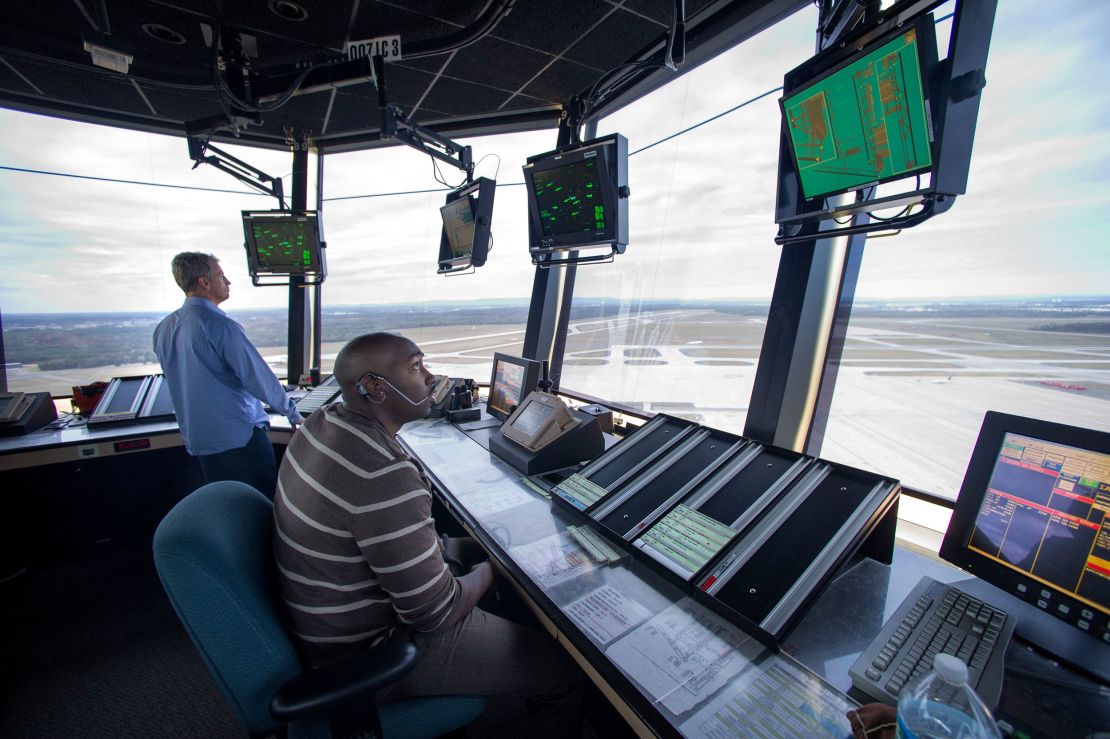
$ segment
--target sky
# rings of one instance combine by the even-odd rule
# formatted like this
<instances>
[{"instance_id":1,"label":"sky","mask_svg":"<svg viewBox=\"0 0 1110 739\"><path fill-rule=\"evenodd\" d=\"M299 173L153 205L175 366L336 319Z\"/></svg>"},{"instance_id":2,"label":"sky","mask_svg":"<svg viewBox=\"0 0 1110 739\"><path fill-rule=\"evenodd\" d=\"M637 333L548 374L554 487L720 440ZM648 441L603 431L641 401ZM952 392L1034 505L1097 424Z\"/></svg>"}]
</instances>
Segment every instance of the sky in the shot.
<instances>
[{"instance_id":1,"label":"sky","mask_svg":"<svg viewBox=\"0 0 1110 739\"><path fill-rule=\"evenodd\" d=\"M973 297L1110 295L1110 89L1096 82L1110 60L1103 36L1110 25L1110 3L1070 0L1053 4L1051 13L1037 0L1001 0L995 25L968 186L950 212L892 238L868 240L857 292L858 300L947 300ZM273 199L251 194L210 193L81 180L0 170L0 256L7 267L0 279L0 312L172 311L183 297L169 274L170 259L181 250L202 250L217 254L233 284L228 310L284 306L286 290L249 285L239 210L273 208ZM769 301L781 248L774 244L774 188L780 123L777 93L629 159L631 245L614 263L579 269L575 295L636 301L694 298ZM498 178L490 261L473 275L446 277L435 274L443 193L329 200L322 213L330 273L323 289L326 306L527 297L535 275L526 248L526 208L520 168L527 156L552 149L554 130L470 140L480 175ZM782 85L782 74L812 54L815 11L810 7L600 122L599 134L621 131L634 151ZM192 169L184 139L105 128L0 109L0 164L4 166L239 191L245 186L209 166ZM388 150L327 156L323 195L336 198L438 187L428 158L404 146ZM227 146L232 153L271 174L288 176L291 154ZM440 167L449 182L460 182L458 171Z\"/></svg>"}]
</instances>

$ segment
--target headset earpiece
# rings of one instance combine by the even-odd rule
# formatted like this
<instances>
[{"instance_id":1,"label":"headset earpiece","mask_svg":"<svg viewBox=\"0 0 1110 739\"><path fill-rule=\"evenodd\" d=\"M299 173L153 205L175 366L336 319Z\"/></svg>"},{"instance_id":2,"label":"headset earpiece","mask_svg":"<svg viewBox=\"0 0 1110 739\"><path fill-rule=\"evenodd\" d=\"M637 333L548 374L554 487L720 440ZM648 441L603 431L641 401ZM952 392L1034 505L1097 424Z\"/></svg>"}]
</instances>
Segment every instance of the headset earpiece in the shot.
<instances>
[{"instance_id":1,"label":"headset earpiece","mask_svg":"<svg viewBox=\"0 0 1110 739\"><path fill-rule=\"evenodd\" d=\"M427 397L420 400L415 401L408 397L405 393L398 389L388 380L384 377L373 372L368 372L363 375L358 384L358 393L368 401L375 404L379 404L385 401L385 393L382 389L382 396L380 400L373 400L370 396L365 386L361 383L361 379L368 377L376 381L382 382L391 388L407 402L414 406L419 406L428 399Z\"/></svg>"},{"instance_id":2,"label":"headset earpiece","mask_svg":"<svg viewBox=\"0 0 1110 739\"><path fill-rule=\"evenodd\" d=\"M357 384L357 393L368 402L376 405L385 402L384 392L380 399L376 400L371 397L369 392L361 380L369 376L371 379L376 380L381 379L372 373L366 373Z\"/></svg>"}]
</instances>

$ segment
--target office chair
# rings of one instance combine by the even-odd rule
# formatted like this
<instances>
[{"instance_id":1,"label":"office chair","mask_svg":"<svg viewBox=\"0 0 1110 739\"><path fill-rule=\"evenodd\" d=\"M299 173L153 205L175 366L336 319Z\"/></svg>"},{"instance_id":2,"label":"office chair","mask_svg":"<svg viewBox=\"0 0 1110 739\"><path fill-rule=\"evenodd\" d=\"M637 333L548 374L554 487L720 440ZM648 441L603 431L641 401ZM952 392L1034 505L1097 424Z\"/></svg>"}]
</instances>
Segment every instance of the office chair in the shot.
<instances>
[{"instance_id":1,"label":"office chair","mask_svg":"<svg viewBox=\"0 0 1110 739\"><path fill-rule=\"evenodd\" d=\"M414 698L376 707L373 694L413 670L419 657L412 641L399 639L316 670L305 671L280 618L280 600L271 543L272 503L249 485L234 480L207 484L181 500L165 517L156 530L153 546L156 569L175 611L241 723L253 737L283 732L288 739L346 736L362 732L374 737L434 737L457 729L475 719L485 707L486 698L469 696Z\"/></svg>"}]
</instances>

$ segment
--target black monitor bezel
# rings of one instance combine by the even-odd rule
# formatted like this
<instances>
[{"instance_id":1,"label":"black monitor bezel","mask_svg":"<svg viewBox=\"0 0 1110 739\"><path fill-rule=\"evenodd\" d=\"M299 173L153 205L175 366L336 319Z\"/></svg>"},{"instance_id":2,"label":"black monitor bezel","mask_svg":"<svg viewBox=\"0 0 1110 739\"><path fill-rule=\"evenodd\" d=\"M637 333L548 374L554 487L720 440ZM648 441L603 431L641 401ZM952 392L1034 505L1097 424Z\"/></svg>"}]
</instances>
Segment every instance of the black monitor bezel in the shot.
<instances>
[{"instance_id":1,"label":"black monitor bezel","mask_svg":"<svg viewBox=\"0 0 1110 739\"><path fill-rule=\"evenodd\" d=\"M440 207L441 217L443 208L465 197L470 201L474 225L474 235L472 240L470 254L457 257L453 254L446 231L446 227L442 225L438 261L439 269L444 271L471 266L483 266L487 261L491 235L492 218L496 188L496 182L489 178L480 177L447 194L444 205Z\"/></svg>"},{"instance_id":2,"label":"black monitor bezel","mask_svg":"<svg viewBox=\"0 0 1110 739\"><path fill-rule=\"evenodd\" d=\"M1051 584L1000 564L968 548L976 520L1006 434L1012 433L1110 455L1110 433L1008 414L989 411L985 417L968 466L951 519L940 548L940 557L999 589L1026 602L1035 603L1042 588L1050 588L1054 594L1051 613L1064 620L1056 611L1055 606L1061 603L1070 605L1072 615L1089 606L1084 602Z\"/></svg>"},{"instance_id":3,"label":"black monitor bezel","mask_svg":"<svg viewBox=\"0 0 1110 739\"><path fill-rule=\"evenodd\" d=\"M541 378L543 365L541 361L495 352L491 372L489 387L489 393L486 410L489 415L502 421L507 421L515 408L520 406L530 393L538 388L538 384ZM501 361L524 368L525 371L521 386L521 395L518 399L514 409L504 413L499 410L494 409L490 403L497 376L498 365Z\"/></svg>"},{"instance_id":4,"label":"black monitor bezel","mask_svg":"<svg viewBox=\"0 0 1110 739\"><path fill-rule=\"evenodd\" d=\"M838 48L811 58L785 75L783 93L778 102L784 146L788 153L800 203L805 204L821 202L828 198L860 191L876 185L910 179L930 172L930 184L923 188L914 188L914 192L926 193L935 189L936 173L940 163L939 138L936 128L938 97L935 87L935 73L938 63L937 38L932 13L925 13L904 24L897 26L858 49L850 45L845 49ZM821 82L912 29L916 33L918 62L924 96L925 110L930 141L930 164L915 170L877 179L860 185L811 195L805 193L800 166L787 121L786 100Z\"/></svg>"},{"instance_id":5,"label":"black monitor bezel","mask_svg":"<svg viewBox=\"0 0 1110 739\"><path fill-rule=\"evenodd\" d=\"M251 276L264 275L297 275L318 274L323 271L323 259L317 211L294 211L272 210L270 211L242 211L242 220L249 268ZM294 221L303 219L309 221L312 240L310 246L312 264L291 266L287 269L275 269L268 267L263 267L258 255L258 245L251 228L252 224L264 221L277 223Z\"/></svg>"},{"instance_id":6,"label":"black monitor bezel","mask_svg":"<svg viewBox=\"0 0 1110 739\"><path fill-rule=\"evenodd\" d=\"M627 157L627 143L619 133L583 142L579 145L559 149L528 157L523 168L529 210L529 251L533 256L589 247L616 245L621 252L627 244L627 216L625 212L625 199L620 197L621 187L628 184L622 181L622 172L627 172L626 162L621 159ZM595 156L601 164L599 171L605 174L601 181L601 195L606 212L610 214L603 234L574 232L544 236L538 201L535 195L535 176L540 173L579 162Z\"/></svg>"}]
</instances>

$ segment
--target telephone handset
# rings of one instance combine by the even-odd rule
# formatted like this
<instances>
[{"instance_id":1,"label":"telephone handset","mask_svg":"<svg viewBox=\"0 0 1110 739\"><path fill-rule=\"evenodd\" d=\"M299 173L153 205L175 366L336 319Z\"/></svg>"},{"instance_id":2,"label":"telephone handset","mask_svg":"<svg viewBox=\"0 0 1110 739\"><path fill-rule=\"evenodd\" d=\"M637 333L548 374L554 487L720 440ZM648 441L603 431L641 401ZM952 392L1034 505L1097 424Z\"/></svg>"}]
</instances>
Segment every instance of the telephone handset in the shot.
<instances>
[{"instance_id":1,"label":"telephone handset","mask_svg":"<svg viewBox=\"0 0 1110 739\"><path fill-rule=\"evenodd\" d=\"M508 439L533 452L537 452L577 427L581 423L570 412L566 405L556 395L538 390L530 393L509 417L499 430Z\"/></svg>"},{"instance_id":2,"label":"telephone handset","mask_svg":"<svg viewBox=\"0 0 1110 739\"><path fill-rule=\"evenodd\" d=\"M31 406L34 401L34 396L19 392L7 394L0 394L0 423L12 422L19 419Z\"/></svg>"},{"instance_id":3,"label":"telephone handset","mask_svg":"<svg viewBox=\"0 0 1110 739\"><path fill-rule=\"evenodd\" d=\"M453 380L445 375L435 375L435 383L431 395L433 405L438 405L442 403L454 386Z\"/></svg>"},{"instance_id":4,"label":"telephone handset","mask_svg":"<svg viewBox=\"0 0 1110 739\"><path fill-rule=\"evenodd\" d=\"M56 407L49 392L16 392L0 394L0 436L9 436L25 434L45 426L57 418Z\"/></svg>"}]
</instances>

